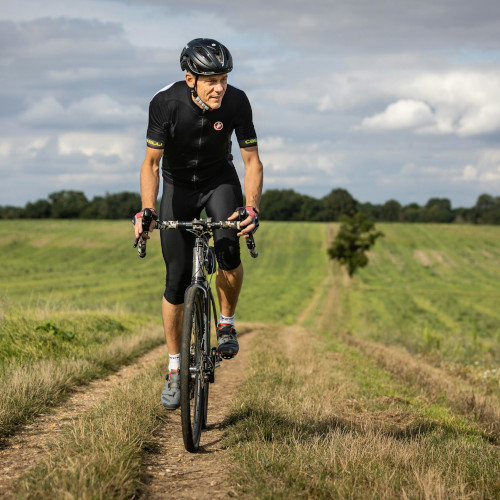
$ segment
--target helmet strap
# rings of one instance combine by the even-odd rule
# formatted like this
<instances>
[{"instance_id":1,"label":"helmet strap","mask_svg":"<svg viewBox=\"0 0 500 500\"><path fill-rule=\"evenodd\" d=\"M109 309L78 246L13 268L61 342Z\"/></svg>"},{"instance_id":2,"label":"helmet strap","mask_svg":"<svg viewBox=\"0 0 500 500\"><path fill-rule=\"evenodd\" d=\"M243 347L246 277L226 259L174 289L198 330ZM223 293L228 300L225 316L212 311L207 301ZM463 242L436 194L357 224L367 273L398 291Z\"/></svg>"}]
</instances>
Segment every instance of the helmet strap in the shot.
<instances>
[{"instance_id":1,"label":"helmet strap","mask_svg":"<svg viewBox=\"0 0 500 500\"><path fill-rule=\"evenodd\" d=\"M196 75L195 78L195 84L193 89L191 89L191 92L195 101L197 102L204 111L211 111L212 109L204 102L200 98L197 93L197 89L198 75Z\"/></svg>"}]
</instances>

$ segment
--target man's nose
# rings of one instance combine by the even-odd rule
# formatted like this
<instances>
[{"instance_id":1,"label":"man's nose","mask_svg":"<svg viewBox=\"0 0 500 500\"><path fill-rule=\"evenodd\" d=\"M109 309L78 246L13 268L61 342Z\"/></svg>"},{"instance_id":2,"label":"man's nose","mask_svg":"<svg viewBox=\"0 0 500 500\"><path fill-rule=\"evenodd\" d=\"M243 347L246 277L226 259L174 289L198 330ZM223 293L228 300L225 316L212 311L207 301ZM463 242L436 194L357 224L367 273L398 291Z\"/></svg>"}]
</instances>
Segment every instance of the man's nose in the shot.
<instances>
[{"instance_id":1,"label":"man's nose","mask_svg":"<svg viewBox=\"0 0 500 500\"><path fill-rule=\"evenodd\" d=\"M220 83L219 83L215 86L214 90L219 93L223 92L224 88L222 84Z\"/></svg>"}]
</instances>

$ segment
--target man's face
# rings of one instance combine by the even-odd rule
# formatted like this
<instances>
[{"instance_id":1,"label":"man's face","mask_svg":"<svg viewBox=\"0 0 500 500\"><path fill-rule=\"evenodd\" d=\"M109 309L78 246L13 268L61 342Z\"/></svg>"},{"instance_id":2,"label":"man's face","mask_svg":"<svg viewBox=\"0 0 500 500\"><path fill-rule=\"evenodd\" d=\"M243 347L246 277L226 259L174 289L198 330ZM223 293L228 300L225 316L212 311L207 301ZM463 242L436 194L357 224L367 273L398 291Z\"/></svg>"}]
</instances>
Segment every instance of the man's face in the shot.
<instances>
[{"instance_id":1,"label":"man's face","mask_svg":"<svg viewBox=\"0 0 500 500\"><path fill-rule=\"evenodd\" d=\"M221 107L222 100L227 88L227 74L222 75L206 76L199 76L197 84L197 92L200 99L213 109L217 109ZM186 75L186 82L190 88L194 88L195 81L195 77L188 72Z\"/></svg>"}]
</instances>

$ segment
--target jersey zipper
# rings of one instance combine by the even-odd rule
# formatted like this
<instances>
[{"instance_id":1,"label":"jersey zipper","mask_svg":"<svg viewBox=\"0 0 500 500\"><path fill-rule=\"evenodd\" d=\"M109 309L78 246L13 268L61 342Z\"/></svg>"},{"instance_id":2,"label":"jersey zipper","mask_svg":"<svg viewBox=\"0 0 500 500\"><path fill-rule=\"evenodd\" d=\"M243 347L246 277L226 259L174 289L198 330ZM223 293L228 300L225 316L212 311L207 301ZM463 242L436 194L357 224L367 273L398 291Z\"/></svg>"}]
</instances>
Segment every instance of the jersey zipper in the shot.
<instances>
[{"instance_id":1,"label":"jersey zipper","mask_svg":"<svg viewBox=\"0 0 500 500\"><path fill-rule=\"evenodd\" d=\"M195 184L196 184L198 178L197 176L199 161L199 157L201 149L202 137L203 137L204 121L204 116L202 116L201 119L201 127L199 140L198 145L197 157L195 167L195 171L193 175L193 179Z\"/></svg>"}]
</instances>

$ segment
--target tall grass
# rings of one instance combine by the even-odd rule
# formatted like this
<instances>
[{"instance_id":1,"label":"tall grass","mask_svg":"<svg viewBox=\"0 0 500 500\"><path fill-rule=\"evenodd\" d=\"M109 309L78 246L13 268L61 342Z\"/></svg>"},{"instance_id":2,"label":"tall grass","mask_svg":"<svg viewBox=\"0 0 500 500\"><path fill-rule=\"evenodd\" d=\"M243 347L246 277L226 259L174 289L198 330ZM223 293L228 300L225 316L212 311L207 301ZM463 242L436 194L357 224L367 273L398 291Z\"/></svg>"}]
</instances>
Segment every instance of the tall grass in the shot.
<instances>
[{"instance_id":1,"label":"tall grass","mask_svg":"<svg viewBox=\"0 0 500 500\"><path fill-rule=\"evenodd\" d=\"M134 335L119 336L98 348L92 346L77 355L63 357L30 359L25 361L11 360L3 364L0 382L0 436L9 435L22 425L31 421L40 413L60 402L78 386L86 383L93 379L102 377L116 370L122 365L130 362L154 347L164 342L163 332L159 327L142 329Z\"/></svg>"},{"instance_id":2,"label":"tall grass","mask_svg":"<svg viewBox=\"0 0 500 500\"><path fill-rule=\"evenodd\" d=\"M158 361L132 380L118 386L99 404L68 425L60 437L50 447L51 452L44 457L40 463L26 474L18 486L17 497L26 499L47 498L117 499L135 498L142 485L141 480L143 476L141 460L146 449L153 449L155 445L153 431L166 418L163 408L159 405L157 396L164 382L164 363Z\"/></svg>"},{"instance_id":3,"label":"tall grass","mask_svg":"<svg viewBox=\"0 0 500 500\"><path fill-rule=\"evenodd\" d=\"M495 498L500 492L498 477L500 472L498 448L490 443L488 437L473 419L465 419L455 414L445 401L432 401L422 392L377 367L371 358L327 335L322 339L313 331L295 327L286 329L270 328L254 340L247 382L238 394L227 422L226 442L231 454L233 482L242 496L256 498L451 498Z\"/></svg>"}]
</instances>

